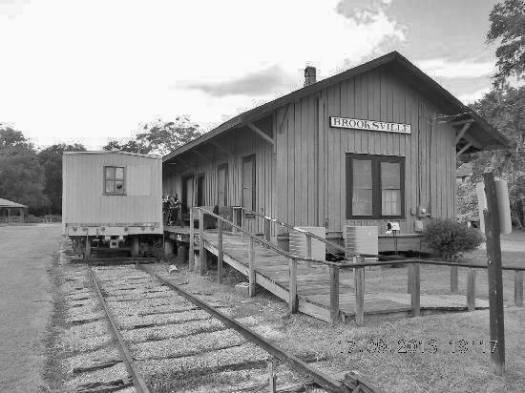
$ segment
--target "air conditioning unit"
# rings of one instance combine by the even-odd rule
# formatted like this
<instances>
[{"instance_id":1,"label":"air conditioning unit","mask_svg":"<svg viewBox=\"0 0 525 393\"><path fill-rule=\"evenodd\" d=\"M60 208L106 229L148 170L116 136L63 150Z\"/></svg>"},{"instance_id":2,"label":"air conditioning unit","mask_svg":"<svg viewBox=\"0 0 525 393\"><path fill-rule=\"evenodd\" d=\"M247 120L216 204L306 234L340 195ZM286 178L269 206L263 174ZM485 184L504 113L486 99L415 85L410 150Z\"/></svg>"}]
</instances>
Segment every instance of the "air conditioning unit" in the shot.
<instances>
[{"instance_id":1,"label":"air conditioning unit","mask_svg":"<svg viewBox=\"0 0 525 393\"><path fill-rule=\"evenodd\" d=\"M351 253L378 255L378 226L353 226L347 225L345 228L345 250L347 251L347 255L351 255Z\"/></svg>"},{"instance_id":2,"label":"air conditioning unit","mask_svg":"<svg viewBox=\"0 0 525 393\"><path fill-rule=\"evenodd\" d=\"M290 232L289 243L289 252L294 255L305 257L307 256L306 241L306 232L310 232L324 239L326 238L326 227L294 227L299 231L294 231ZM319 240L312 238L311 258L324 261L326 258L326 247L325 243Z\"/></svg>"}]
</instances>

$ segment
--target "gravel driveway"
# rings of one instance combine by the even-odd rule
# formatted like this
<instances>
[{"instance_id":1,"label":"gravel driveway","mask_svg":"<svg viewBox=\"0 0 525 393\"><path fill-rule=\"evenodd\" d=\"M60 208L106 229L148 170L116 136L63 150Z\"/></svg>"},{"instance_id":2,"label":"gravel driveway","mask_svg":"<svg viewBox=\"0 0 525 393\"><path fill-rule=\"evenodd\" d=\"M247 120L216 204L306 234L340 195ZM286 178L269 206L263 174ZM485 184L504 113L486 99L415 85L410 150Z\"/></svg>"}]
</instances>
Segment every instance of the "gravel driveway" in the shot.
<instances>
[{"instance_id":1,"label":"gravel driveway","mask_svg":"<svg viewBox=\"0 0 525 393\"><path fill-rule=\"evenodd\" d=\"M11 393L20 392L37 392L41 383L41 370L45 360L43 340L53 307L51 287L47 270L56 256L61 235L61 224L43 224L27 226L0 226L0 390Z\"/></svg>"}]
</instances>

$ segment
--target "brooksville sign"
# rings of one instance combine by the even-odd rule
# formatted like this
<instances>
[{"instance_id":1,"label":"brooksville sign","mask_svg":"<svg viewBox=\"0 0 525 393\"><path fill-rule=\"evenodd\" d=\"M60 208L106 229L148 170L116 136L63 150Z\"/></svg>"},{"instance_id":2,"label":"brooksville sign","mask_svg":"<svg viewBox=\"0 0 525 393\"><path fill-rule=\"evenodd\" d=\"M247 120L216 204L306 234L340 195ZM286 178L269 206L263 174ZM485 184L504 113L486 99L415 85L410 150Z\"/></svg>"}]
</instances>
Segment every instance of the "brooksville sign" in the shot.
<instances>
[{"instance_id":1,"label":"brooksville sign","mask_svg":"<svg viewBox=\"0 0 525 393\"><path fill-rule=\"evenodd\" d=\"M386 122L371 120L349 118L330 116L330 126L336 128L343 128L373 131L391 132L395 133L410 134L411 132L411 125L407 124Z\"/></svg>"}]
</instances>

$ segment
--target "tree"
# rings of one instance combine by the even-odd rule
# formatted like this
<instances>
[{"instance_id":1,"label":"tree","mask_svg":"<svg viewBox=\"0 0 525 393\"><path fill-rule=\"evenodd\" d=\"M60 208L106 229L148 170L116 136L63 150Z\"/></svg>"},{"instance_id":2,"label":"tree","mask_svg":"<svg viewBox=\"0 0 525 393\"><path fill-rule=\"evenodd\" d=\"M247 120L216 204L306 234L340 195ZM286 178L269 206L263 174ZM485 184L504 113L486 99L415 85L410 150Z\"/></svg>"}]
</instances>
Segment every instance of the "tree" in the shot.
<instances>
[{"instance_id":1,"label":"tree","mask_svg":"<svg viewBox=\"0 0 525 393\"><path fill-rule=\"evenodd\" d=\"M50 203L49 208L49 212L53 214L60 214L62 207L62 161L63 153L67 151L84 151L86 150L84 146L80 144L66 145L68 144L56 144L46 148L38 153L39 162L43 169L45 178L45 182L43 191Z\"/></svg>"},{"instance_id":2,"label":"tree","mask_svg":"<svg viewBox=\"0 0 525 393\"><path fill-rule=\"evenodd\" d=\"M169 153L179 147L199 137L202 133L199 128L199 125L191 121L189 117L179 116L173 121L164 121L160 119L144 124L142 128L144 132L137 134L136 140L141 142L145 145L150 147L152 151L164 155Z\"/></svg>"},{"instance_id":3,"label":"tree","mask_svg":"<svg viewBox=\"0 0 525 393\"><path fill-rule=\"evenodd\" d=\"M43 192L45 178L43 169L40 164L36 153L32 144L25 138L21 132L7 126L0 126L0 196L26 205L33 209L41 209L48 206L49 201Z\"/></svg>"},{"instance_id":4,"label":"tree","mask_svg":"<svg viewBox=\"0 0 525 393\"><path fill-rule=\"evenodd\" d=\"M107 145L103 146L103 150L110 151L121 151L137 153L144 154L148 154L151 150L151 148L136 140L131 140L125 143L122 143L116 140L110 140Z\"/></svg>"},{"instance_id":5,"label":"tree","mask_svg":"<svg viewBox=\"0 0 525 393\"><path fill-rule=\"evenodd\" d=\"M16 130L11 127L0 123L0 149L11 147L20 146L29 146L30 144L28 140L24 137L22 132Z\"/></svg>"},{"instance_id":6,"label":"tree","mask_svg":"<svg viewBox=\"0 0 525 393\"><path fill-rule=\"evenodd\" d=\"M524 212L520 210L521 200L525 194L525 183L521 180L525 174L525 86L518 88L507 87L500 89L495 89L473 104L473 108L479 113L492 125L502 133L512 142L511 149L492 152L481 152L473 162L473 168L472 183L481 181L484 170L488 167L494 168L499 176L507 180L511 199L511 209L514 221L522 228L525 224L521 218Z\"/></svg>"},{"instance_id":7,"label":"tree","mask_svg":"<svg viewBox=\"0 0 525 393\"><path fill-rule=\"evenodd\" d=\"M198 124L194 123L187 117L178 117L173 121L166 121L159 119L146 123L142 125L134 140L123 143L116 140L111 140L103 149L107 151L123 151L147 154L151 152L164 155L189 142L195 139L202 134Z\"/></svg>"},{"instance_id":8,"label":"tree","mask_svg":"<svg viewBox=\"0 0 525 393\"><path fill-rule=\"evenodd\" d=\"M498 72L495 76L495 84L501 86L507 81L509 77L514 76L519 79L525 75L525 0L505 0L495 5L490 14L489 19L491 24L487 37L488 42L492 42L497 39L501 39L501 43L496 52Z\"/></svg>"}]
</instances>

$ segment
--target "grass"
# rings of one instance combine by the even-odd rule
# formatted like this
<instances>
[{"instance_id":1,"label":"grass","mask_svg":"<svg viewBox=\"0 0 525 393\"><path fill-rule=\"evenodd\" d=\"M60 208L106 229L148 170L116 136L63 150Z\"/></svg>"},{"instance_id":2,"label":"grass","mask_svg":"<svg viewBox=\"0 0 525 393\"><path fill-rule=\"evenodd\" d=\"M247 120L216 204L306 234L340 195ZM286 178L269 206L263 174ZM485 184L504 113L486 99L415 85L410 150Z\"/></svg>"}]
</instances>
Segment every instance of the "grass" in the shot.
<instances>
[{"instance_id":1,"label":"grass","mask_svg":"<svg viewBox=\"0 0 525 393\"><path fill-rule=\"evenodd\" d=\"M285 335L279 343L291 351L312 350L330 359L330 366L337 370L356 370L387 392L521 392L525 382L525 376L522 372L525 366L525 340L521 327L525 322L525 311L521 309L507 312L505 320L506 328L507 371L504 377L497 377L492 373L489 354L487 350L488 336L488 311L454 314L444 314L435 316L405 319L380 323L358 328L352 325L332 327L304 316L293 316L286 323L283 329Z\"/></svg>"}]
</instances>

